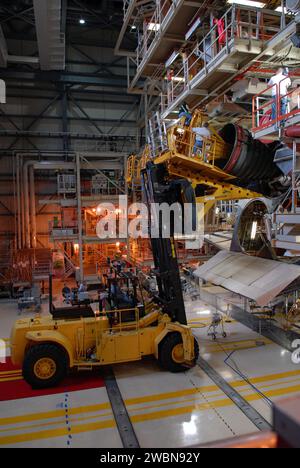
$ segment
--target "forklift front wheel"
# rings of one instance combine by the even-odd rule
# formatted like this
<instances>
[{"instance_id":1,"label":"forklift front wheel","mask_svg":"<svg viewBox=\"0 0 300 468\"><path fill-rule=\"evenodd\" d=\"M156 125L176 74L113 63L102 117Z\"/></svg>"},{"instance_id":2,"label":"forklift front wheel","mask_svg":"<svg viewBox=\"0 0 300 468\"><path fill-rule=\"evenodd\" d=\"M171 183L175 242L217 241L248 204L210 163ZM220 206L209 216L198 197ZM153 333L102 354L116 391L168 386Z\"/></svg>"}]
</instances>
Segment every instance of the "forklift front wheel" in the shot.
<instances>
[{"instance_id":1,"label":"forklift front wheel","mask_svg":"<svg viewBox=\"0 0 300 468\"><path fill-rule=\"evenodd\" d=\"M182 338L179 333L169 333L162 343L160 349L159 361L162 368L171 372L176 373L183 372L186 370L186 366L184 364L184 354ZM195 339L195 362L197 361L199 354L199 349L197 341Z\"/></svg>"},{"instance_id":2,"label":"forklift front wheel","mask_svg":"<svg viewBox=\"0 0 300 468\"><path fill-rule=\"evenodd\" d=\"M67 373L67 357L65 351L55 344L38 344L29 349L25 357L23 365L23 376L27 383L31 385L35 389L42 389L52 387L61 382L65 377Z\"/></svg>"}]
</instances>

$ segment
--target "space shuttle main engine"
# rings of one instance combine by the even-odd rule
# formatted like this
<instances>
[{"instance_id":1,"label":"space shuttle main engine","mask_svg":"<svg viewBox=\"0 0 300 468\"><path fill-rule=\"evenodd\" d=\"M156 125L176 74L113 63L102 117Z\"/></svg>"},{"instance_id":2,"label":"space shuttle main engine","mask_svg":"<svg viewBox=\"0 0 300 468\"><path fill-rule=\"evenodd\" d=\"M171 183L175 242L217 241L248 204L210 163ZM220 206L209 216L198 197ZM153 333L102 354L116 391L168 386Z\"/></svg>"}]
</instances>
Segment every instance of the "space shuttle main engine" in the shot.
<instances>
[{"instance_id":1,"label":"space shuttle main engine","mask_svg":"<svg viewBox=\"0 0 300 468\"><path fill-rule=\"evenodd\" d=\"M275 155L279 148L283 146L280 142L273 142L269 144L265 144L258 140L253 139L251 133L246 129L236 124L228 123L220 130L219 134L226 144L226 151L224 151L224 157L217 159L215 163L218 167L228 174L236 177L236 184L256 191L267 197L276 197L285 192L290 184L290 180L287 175L275 161Z\"/></svg>"},{"instance_id":2,"label":"space shuttle main engine","mask_svg":"<svg viewBox=\"0 0 300 468\"><path fill-rule=\"evenodd\" d=\"M274 163L274 152L269 146L262 143L258 140L254 140L250 132L238 125L229 123L223 127L219 134L227 144L228 150L227 154L224 154L224 159L218 160L217 165L227 173L241 180L272 180L280 175L280 170Z\"/></svg>"}]
</instances>

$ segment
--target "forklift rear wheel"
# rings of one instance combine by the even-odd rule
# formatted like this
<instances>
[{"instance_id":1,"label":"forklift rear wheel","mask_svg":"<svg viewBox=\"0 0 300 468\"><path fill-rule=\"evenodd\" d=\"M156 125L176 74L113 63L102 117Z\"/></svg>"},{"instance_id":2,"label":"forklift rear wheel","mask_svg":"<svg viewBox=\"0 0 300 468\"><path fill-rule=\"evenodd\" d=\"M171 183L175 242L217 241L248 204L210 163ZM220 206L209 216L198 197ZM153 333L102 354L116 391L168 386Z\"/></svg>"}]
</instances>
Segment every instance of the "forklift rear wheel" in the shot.
<instances>
[{"instance_id":1,"label":"forklift rear wheel","mask_svg":"<svg viewBox=\"0 0 300 468\"><path fill-rule=\"evenodd\" d=\"M35 389L42 389L55 386L63 380L67 373L67 357L65 351L56 345L54 344L40 344L30 348L25 357L23 365L23 376L27 383L28 383Z\"/></svg>"},{"instance_id":2,"label":"forklift rear wheel","mask_svg":"<svg viewBox=\"0 0 300 468\"><path fill-rule=\"evenodd\" d=\"M161 345L159 361L161 365L164 369L174 373L184 372L187 368L184 364L184 352L182 338L179 333L169 333ZM195 339L195 362L197 361L199 354L199 347L197 342Z\"/></svg>"}]
</instances>

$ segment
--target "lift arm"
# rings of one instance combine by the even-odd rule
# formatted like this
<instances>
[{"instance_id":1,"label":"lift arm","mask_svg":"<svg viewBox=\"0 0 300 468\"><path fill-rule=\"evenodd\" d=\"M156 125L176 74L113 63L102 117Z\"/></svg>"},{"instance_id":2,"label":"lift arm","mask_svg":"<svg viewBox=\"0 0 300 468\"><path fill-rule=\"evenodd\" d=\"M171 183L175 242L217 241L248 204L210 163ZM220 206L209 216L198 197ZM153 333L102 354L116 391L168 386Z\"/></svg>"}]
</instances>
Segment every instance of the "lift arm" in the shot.
<instances>
[{"instance_id":1,"label":"lift arm","mask_svg":"<svg viewBox=\"0 0 300 468\"><path fill-rule=\"evenodd\" d=\"M162 220L155 217L151 209L152 204L159 204L166 203L170 205L178 202L183 206L184 203L192 203L193 209L193 228L195 231L196 223L196 205L194 191L189 182L184 179L169 180L169 175L165 164L155 164L149 161L142 173L143 192L149 211L149 233L151 240L156 275L159 293L155 298L162 307L164 312L168 314L174 323L176 321L182 324L186 325L187 323L178 262L175 245L174 234L174 222L171 222L170 234L170 238L164 238L163 233L165 228L162 224ZM152 237L151 225L154 224L159 228L159 238Z\"/></svg>"}]
</instances>

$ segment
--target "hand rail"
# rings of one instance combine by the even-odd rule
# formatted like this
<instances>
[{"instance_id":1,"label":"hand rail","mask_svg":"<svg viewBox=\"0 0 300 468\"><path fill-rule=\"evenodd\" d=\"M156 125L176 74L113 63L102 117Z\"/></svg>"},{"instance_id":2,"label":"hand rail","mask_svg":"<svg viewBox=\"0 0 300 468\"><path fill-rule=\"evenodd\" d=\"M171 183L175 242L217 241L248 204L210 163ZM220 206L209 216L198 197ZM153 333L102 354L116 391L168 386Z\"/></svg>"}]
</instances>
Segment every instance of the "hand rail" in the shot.
<instances>
[{"instance_id":1,"label":"hand rail","mask_svg":"<svg viewBox=\"0 0 300 468\"><path fill-rule=\"evenodd\" d=\"M289 77L285 77L277 84L271 85L253 97L252 102L252 131L256 132L263 129L271 128L275 125L278 129L279 125L292 117L300 113L300 88L293 89L284 95L281 95L281 83ZM275 119L271 117L264 123L262 119L267 116L266 108L272 108L275 113ZM289 100L292 101L293 94L297 98L296 107L290 111L289 107ZM281 113L282 109L283 99L287 99L286 106L286 112ZM266 95L272 88L272 99L268 99ZM276 87L276 93L273 92L274 87ZM264 104L260 103L264 101ZM275 108L273 107L275 103Z\"/></svg>"},{"instance_id":2,"label":"hand rail","mask_svg":"<svg viewBox=\"0 0 300 468\"><path fill-rule=\"evenodd\" d=\"M168 108L185 90L189 89L190 83L198 74L204 70L206 74L209 67L218 56L225 50L229 51L231 43L235 38L248 39L253 39L264 41L275 35L280 29L280 20L278 19L278 27L273 25L264 25L263 18L264 13L260 9L233 5L226 12L219 21L223 21L224 30L220 35L218 31L218 24L214 25L209 32L200 42L198 41L190 54L186 56L182 53L183 59L183 64L168 83L167 90ZM248 19L241 17L245 14L248 15ZM277 14L274 14L274 18L279 18Z\"/></svg>"}]
</instances>

